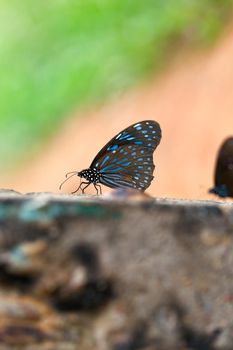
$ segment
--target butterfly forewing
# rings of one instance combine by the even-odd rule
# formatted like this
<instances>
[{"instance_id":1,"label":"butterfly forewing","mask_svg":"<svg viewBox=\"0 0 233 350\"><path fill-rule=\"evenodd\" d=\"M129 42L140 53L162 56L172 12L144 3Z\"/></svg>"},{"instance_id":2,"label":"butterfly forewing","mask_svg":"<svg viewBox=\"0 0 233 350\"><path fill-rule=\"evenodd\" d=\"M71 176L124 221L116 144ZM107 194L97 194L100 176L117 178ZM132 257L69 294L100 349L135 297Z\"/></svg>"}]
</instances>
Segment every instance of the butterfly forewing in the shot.
<instances>
[{"instance_id":1,"label":"butterfly forewing","mask_svg":"<svg viewBox=\"0 0 233 350\"><path fill-rule=\"evenodd\" d=\"M119 133L104 146L94 159L90 167L92 169L97 169L100 174L100 183L112 188L127 187L136 188L140 190L145 190L150 184L153 178L153 172L154 168L153 159L153 153L160 141L161 137L161 130L159 125L157 122L148 120L134 124Z\"/></svg>"}]
</instances>

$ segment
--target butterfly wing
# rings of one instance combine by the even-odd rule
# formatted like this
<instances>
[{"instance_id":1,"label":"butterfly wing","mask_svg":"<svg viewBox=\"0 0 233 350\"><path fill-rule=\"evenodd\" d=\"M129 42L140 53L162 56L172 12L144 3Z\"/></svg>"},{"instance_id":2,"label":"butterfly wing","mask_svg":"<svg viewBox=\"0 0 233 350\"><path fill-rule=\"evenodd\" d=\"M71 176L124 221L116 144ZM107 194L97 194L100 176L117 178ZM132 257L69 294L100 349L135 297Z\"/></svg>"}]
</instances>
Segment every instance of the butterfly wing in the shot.
<instances>
[{"instance_id":1,"label":"butterfly wing","mask_svg":"<svg viewBox=\"0 0 233 350\"><path fill-rule=\"evenodd\" d=\"M103 147L92 162L90 168L95 168L100 174L100 183L112 188L127 187L136 188L140 190L145 190L150 184L153 178L153 172L154 168L153 159L153 153L160 141L161 137L161 130L159 124L154 121L148 120L142 122L136 123L120 132Z\"/></svg>"}]
</instances>

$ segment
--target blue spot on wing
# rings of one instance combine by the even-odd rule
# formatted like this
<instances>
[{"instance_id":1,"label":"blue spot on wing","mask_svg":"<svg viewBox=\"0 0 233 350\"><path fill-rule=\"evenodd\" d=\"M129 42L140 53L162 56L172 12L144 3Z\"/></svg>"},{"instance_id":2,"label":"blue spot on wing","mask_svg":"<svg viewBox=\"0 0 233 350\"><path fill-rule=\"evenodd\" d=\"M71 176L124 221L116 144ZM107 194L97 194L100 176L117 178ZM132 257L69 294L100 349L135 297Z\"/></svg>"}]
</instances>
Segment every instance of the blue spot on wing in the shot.
<instances>
[{"instance_id":1,"label":"blue spot on wing","mask_svg":"<svg viewBox=\"0 0 233 350\"><path fill-rule=\"evenodd\" d=\"M129 160L127 159L129 158L124 158L120 159L117 163L117 164L121 164Z\"/></svg>"},{"instance_id":2,"label":"blue spot on wing","mask_svg":"<svg viewBox=\"0 0 233 350\"><path fill-rule=\"evenodd\" d=\"M132 163L131 162L127 162L127 163L120 164L123 166L128 166Z\"/></svg>"},{"instance_id":3,"label":"blue spot on wing","mask_svg":"<svg viewBox=\"0 0 233 350\"><path fill-rule=\"evenodd\" d=\"M100 170L101 173L106 172L114 172L122 170L122 167L115 168L111 168L107 167Z\"/></svg>"},{"instance_id":4,"label":"blue spot on wing","mask_svg":"<svg viewBox=\"0 0 233 350\"><path fill-rule=\"evenodd\" d=\"M131 134L127 133L124 134L124 132L119 139L120 141L124 140L129 141L135 139L135 136Z\"/></svg>"},{"instance_id":5,"label":"blue spot on wing","mask_svg":"<svg viewBox=\"0 0 233 350\"><path fill-rule=\"evenodd\" d=\"M112 151L118 149L119 146L116 144L114 145L110 146L106 149L109 151Z\"/></svg>"},{"instance_id":6,"label":"blue spot on wing","mask_svg":"<svg viewBox=\"0 0 233 350\"><path fill-rule=\"evenodd\" d=\"M126 138L127 141L134 140L136 138L134 137L130 137Z\"/></svg>"},{"instance_id":7,"label":"blue spot on wing","mask_svg":"<svg viewBox=\"0 0 233 350\"><path fill-rule=\"evenodd\" d=\"M109 154L108 156L105 157L101 165L102 167L110 158Z\"/></svg>"}]
</instances>

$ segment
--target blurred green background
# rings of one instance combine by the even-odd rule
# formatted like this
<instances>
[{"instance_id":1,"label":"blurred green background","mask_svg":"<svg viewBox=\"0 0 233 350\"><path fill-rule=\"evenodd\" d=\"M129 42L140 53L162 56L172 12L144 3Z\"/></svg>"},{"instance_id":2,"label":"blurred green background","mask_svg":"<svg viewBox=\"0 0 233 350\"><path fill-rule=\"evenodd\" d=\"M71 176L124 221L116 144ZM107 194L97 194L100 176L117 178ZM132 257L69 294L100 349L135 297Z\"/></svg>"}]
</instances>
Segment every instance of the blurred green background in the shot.
<instances>
[{"instance_id":1,"label":"blurred green background","mask_svg":"<svg viewBox=\"0 0 233 350\"><path fill-rule=\"evenodd\" d=\"M49 0L43 1L21 0L0 0L0 156L0 163L4 169L17 166L20 161L38 149L42 143L59 127L61 120L70 115L77 108L97 103L126 88L146 78L153 72L159 69L181 50L191 47L208 47L218 36L232 12L233 0L72 0Z\"/></svg>"}]
</instances>

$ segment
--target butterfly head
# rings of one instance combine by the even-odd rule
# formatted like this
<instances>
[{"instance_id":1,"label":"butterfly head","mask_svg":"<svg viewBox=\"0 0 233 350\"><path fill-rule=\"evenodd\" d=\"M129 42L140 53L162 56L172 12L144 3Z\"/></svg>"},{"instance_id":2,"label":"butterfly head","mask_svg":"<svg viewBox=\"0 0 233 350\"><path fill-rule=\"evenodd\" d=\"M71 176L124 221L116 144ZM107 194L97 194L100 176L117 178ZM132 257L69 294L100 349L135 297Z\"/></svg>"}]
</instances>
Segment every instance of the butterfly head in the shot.
<instances>
[{"instance_id":1,"label":"butterfly head","mask_svg":"<svg viewBox=\"0 0 233 350\"><path fill-rule=\"evenodd\" d=\"M83 178L87 179L87 177L89 174L89 169L85 169L79 172L77 172L77 176L81 177L79 178Z\"/></svg>"},{"instance_id":2,"label":"butterfly head","mask_svg":"<svg viewBox=\"0 0 233 350\"><path fill-rule=\"evenodd\" d=\"M70 179L70 178L74 176L79 176L77 177L83 178L89 182L90 183L98 184L96 183L98 183L100 179L100 175L99 171L95 168L87 168L89 169L85 169L79 172L77 171L73 171L66 174L66 178L61 184L59 188L61 189L61 188L66 181Z\"/></svg>"}]
</instances>

